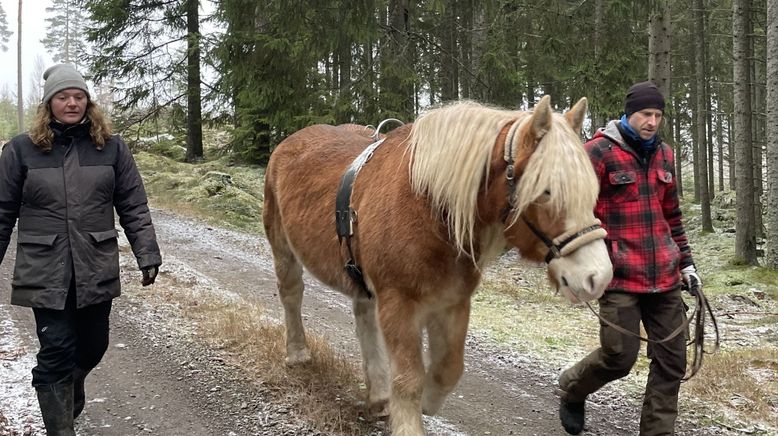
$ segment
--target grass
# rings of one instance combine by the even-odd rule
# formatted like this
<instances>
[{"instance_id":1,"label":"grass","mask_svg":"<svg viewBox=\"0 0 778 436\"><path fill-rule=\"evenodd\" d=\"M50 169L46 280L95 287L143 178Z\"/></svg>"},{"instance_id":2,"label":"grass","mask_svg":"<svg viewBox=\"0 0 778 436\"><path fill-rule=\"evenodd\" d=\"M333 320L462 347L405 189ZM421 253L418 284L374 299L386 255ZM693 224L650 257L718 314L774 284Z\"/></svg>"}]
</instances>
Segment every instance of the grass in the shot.
<instances>
[{"instance_id":1,"label":"grass","mask_svg":"<svg viewBox=\"0 0 778 436\"><path fill-rule=\"evenodd\" d=\"M260 303L239 297L233 298L199 289L195 283L181 282L162 274L153 290L129 282L123 285L133 291L124 293L131 298L139 298L158 307L163 304L181 311L180 315L191 321L197 337L216 349L225 351L225 361L241 370L249 379L261 380L262 384L269 387L306 420L323 432L342 435L364 435L375 429L358 400L366 396L358 363L336 352L324 338L308 330L307 338L313 360L304 365L288 367L284 360L286 355L284 326L268 319L264 309Z\"/></svg>"},{"instance_id":2,"label":"grass","mask_svg":"<svg viewBox=\"0 0 778 436\"><path fill-rule=\"evenodd\" d=\"M704 399L710 410L717 410L721 417L713 420L731 427L743 428L747 427L778 428L778 414L776 410L778 403L778 350L774 347L732 349L704 358L704 377L697 377L684 384L684 393L693 398Z\"/></svg>"}]
</instances>

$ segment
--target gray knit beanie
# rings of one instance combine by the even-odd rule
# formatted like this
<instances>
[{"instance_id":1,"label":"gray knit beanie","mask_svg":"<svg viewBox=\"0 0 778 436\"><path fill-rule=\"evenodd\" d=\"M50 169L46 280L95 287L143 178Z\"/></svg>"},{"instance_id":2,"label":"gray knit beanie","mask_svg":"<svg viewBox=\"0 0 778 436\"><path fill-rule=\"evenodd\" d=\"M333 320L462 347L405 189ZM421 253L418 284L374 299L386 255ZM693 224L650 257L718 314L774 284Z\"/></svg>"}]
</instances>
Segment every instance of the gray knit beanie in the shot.
<instances>
[{"instance_id":1,"label":"gray knit beanie","mask_svg":"<svg viewBox=\"0 0 778 436\"><path fill-rule=\"evenodd\" d=\"M47 69L43 74L44 84L44 92L42 101L47 104L55 94L63 90L74 88L82 90L89 96L87 85L80 73L76 71L73 65L69 64L57 64Z\"/></svg>"}]
</instances>

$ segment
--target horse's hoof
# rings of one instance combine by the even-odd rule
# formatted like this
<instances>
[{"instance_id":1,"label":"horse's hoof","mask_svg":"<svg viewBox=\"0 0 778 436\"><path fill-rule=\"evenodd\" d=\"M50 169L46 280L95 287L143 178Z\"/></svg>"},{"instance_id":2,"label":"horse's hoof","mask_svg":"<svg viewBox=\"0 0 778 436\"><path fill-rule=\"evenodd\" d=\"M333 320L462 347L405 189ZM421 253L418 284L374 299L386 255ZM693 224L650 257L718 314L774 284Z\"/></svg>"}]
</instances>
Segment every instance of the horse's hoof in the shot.
<instances>
[{"instance_id":1,"label":"horse's hoof","mask_svg":"<svg viewBox=\"0 0 778 436\"><path fill-rule=\"evenodd\" d=\"M305 350L301 350L294 352L289 352L285 360L286 366L294 366L303 364L308 363L311 359L310 351L307 349L303 349Z\"/></svg>"},{"instance_id":2,"label":"horse's hoof","mask_svg":"<svg viewBox=\"0 0 778 436\"><path fill-rule=\"evenodd\" d=\"M368 408L368 412L372 418L385 418L389 416L389 401L386 399L370 402Z\"/></svg>"},{"instance_id":3,"label":"horse's hoof","mask_svg":"<svg viewBox=\"0 0 778 436\"><path fill-rule=\"evenodd\" d=\"M433 402L429 401L423 401L422 406L422 413L427 416L432 416L437 415L440 410L442 406L442 401Z\"/></svg>"}]
</instances>

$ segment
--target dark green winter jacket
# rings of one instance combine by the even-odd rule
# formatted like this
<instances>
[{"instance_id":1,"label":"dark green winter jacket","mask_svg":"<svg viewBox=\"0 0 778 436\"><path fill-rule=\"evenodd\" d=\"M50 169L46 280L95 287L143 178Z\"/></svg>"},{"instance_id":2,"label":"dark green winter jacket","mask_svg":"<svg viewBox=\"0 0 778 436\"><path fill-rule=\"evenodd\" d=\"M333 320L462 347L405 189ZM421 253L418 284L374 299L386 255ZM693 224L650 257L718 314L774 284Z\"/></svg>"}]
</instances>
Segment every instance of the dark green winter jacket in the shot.
<instances>
[{"instance_id":1,"label":"dark green winter jacket","mask_svg":"<svg viewBox=\"0 0 778 436\"><path fill-rule=\"evenodd\" d=\"M90 122L68 127L52 123L55 136L52 150L46 153L33 143L27 134L18 135L5 145L0 156L0 263L5 255L12 231L18 218L17 248L11 299L11 304L63 310L71 278L75 282L78 308L110 300L120 294L118 235L114 219L114 207L141 269L161 265L161 256L147 203L145 189L131 153L126 144L117 136L110 138L102 150L97 149L89 134Z\"/></svg>"}]
</instances>

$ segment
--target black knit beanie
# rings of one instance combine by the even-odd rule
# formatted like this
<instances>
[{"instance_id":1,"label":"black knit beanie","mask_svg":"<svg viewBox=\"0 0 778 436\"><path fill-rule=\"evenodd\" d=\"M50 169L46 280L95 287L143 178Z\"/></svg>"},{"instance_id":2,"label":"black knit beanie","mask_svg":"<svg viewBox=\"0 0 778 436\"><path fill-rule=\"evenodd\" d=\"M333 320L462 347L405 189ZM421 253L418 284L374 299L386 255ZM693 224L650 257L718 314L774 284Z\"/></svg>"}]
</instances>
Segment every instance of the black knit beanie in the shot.
<instances>
[{"instance_id":1,"label":"black knit beanie","mask_svg":"<svg viewBox=\"0 0 778 436\"><path fill-rule=\"evenodd\" d=\"M634 113L644 109L651 108L658 109L664 111L665 103L664 98L655 84L650 81L633 84L628 90L626 96L624 114L628 117Z\"/></svg>"}]
</instances>

